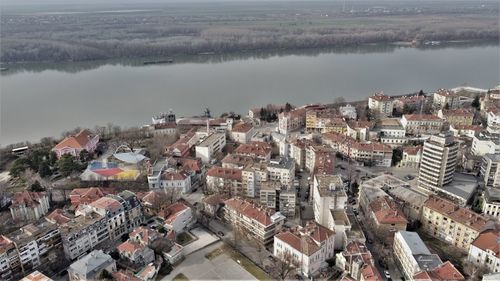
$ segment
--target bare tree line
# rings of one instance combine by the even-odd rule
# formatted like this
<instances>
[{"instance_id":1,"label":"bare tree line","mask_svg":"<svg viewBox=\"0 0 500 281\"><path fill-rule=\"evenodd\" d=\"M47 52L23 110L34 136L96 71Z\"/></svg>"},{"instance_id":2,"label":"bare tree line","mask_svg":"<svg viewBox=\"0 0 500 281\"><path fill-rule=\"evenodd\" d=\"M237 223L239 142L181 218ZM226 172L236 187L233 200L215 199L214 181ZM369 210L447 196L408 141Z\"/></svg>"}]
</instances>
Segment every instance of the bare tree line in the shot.
<instances>
[{"instance_id":1,"label":"bare tree line","mask_svg":"<svg viewBox=\"0 0 500 281\"><path fill-rule=\"evenodd\" d=\"M100 59L167 56L179 54L196 54L206 52L220 53L247 50L306 48L324 48L374 43L383 43L400 41L451 40L495 40L499 38L498 25L498 11L480 14L460 14L455 11L444 12L440 14L379 16L349 16L343 15L329 19L319 18L303 10L304 15L299 16L289 15L295 10L253 14L247 11L226 15L221 11L214 15L194 9L195 16L189 13L177 15L169 13L120 14L50 15L4 15L1 20L0 61L5 62L42 61L79 61Z\"/></svg>"}]
</instances>

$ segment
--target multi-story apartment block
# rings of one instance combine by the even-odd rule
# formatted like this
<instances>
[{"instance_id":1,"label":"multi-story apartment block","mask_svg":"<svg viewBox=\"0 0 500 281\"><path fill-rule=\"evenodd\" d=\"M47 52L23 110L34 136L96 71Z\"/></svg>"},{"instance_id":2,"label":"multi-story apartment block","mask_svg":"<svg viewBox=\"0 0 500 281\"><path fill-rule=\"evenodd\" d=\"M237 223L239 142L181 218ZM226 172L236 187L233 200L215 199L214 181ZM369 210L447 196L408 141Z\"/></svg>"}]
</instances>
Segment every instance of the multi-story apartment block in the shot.
<instances>
[{"instance_id":1,"label":"multi-story apartment block","mask_svg":"<svg viewBox=\"0 0 500 281\"><path fill-rule=\"evenodd\" d=\"M148 175L148 182L150 189L156 189L160 188L165 190L174 189L178 190L183 193L187 193L191 191L192 185L192 176L189 172L182 169L167 168L163 168L157 169L155 166Z\"/></svg>"},{"instance_id":2,"label":"multi-story apartment block","mask_svg":"<svg viewBox=\"0 0 500 281\"><path fill-rule=\"evenodd\" d=\"M477 237L472 243L469 249L468 256L468 261L478 266L482 266L486 268L488 272L493 273L500 273L500 251L499 247L500 235L500 231L497 229L491 229L480 233Z\"/></svg>"},{"instance_id":3,"label":"multi-story apartment block","mask_svg":"<svg viewBox=\"0 0 500 281\"><path fill-rule=\"evenodd\" d=\"M306 166L306 147L314 145L314 141L307 139L297 139L290 142L289 149L287 154L280 154L283 156L292 158L295 162L296 169L304 169Z\"/></svg>"},{"instance_id":4,"label":"multi-story apartment block","mask_svg":"<svg viewBox=\"0 0 500 281\"><path fill-rule=\"evenodd\" d=\"M448 110L444 109L440 109L438 112L437 116L447 121L449 125L454 125L452 126L461 125L472 125L474 116L474 113L470 110L462 108L458 108L460 109L450 109Z\"/></svg>"},{"instance_id":5,"label":"multi-story apartment block","mask_svg":"<svg viewBox=\"0 0 500 281\"><path fill-rule=\"evenodd\" d=\"M442 129L444 124L444 120L435 115L427 114L406 114L402 116L401 121L402 126L405 128L406 134L411 135L431 135L438 134Z\"/></svg>"},{"instance_id":6,"label":"multi-story apartment block","mask_svg":"<svg viewBox=\"0 0 500 281\"><path fill-rule=\"evenodd\" d=\"M364 142L369 140L369 132L373 129L374 125L374 123L369 121L349 121L347 124L347 135L351 137L356 140Z\"/></svg>"},{"instance_id":7,"label":"multi-story apartment block","mask_svg":"<svg viewBox=\"0 0 500 281\"><path fill-rule=\"evenodd\" d=\"M443 263L438 255L431 253L417 233L405 231L399 231L395 234L393 246L394 254L397 263L406 280L425 280L448 281L454 281L465 280L464 276L448 261Z\"/></svg>"},{"instance_id":8,"label":"multi-story apartment block","mask_svg":"<svg viewBox=\"0 0 500 281\"><path fill-rule=\"evenodd\" d=\"M203 163L209 163L213 158L215 154L222 151L226 144L226 137L225 133L213 133L209 135L198 144L196 145L195 149L196 153L196 157L200 158Z\"/></svg>"},{"instance_id":9,"label":"multi-story apartment block","mask_svg":"<svg viewBox=\"0 0 500 281\"><path fill-rule=\"evenodd\" d=\"M455 125L450 125L449 131L453 132L454 136L458 136L465 137L474 138L475 135L481 133L479 132L483 131L483 127L480 125L464 125L459 124Z\"/></svg>"},{"instance_id":10,"label":"multi-story apartment block","mask_svg":"<svg viewBox=\"0 0 500 281\"><path fill-rule=\"evenodd\" d=\"M283 186L280 182L272 181L268 181L263 183L260 189L260 204L268 208L277 210L282 214L288 217L294 217L296 212L297 195L294 189L288 188Z\"/></svg>"},{"instance_id":11,"label":"multi-story apartment block","mask_svg":"<svg viewBox=\"0 0 500 281\"><path fill-rule=\"evenodd\" d=\"M357 118L357 112L355 107L349 104L348 104L344 106L341 106L339 109L340 114L344 117L348 119L351 119L356 120Z\"/></svg>"},{"instance_id":12,"label":"multi-story apartment block","mask_svg":"<svg viewBox=\"0 0 500 281\"><path fill-rule=\"evenodd\" d=\"M242 187L242 191L237 195L253 198L256 196L258 196L262 183L267 181L269 177L268 175L269 173L267 169L267 163L261 162L257 162L247 166L241 171Z\"/></svg>"},{"instance_id":13,"label":"multi-story apartment block","mask_svg":"<svg viewBox=\"0 0 500 281\"><path fill-rule=\"evenodd\" d=\"M346 122L344 119L333 112L328 110L309 109L306 113L306 130L309 132L323 133L330 132L335 131L333 132L345 133L346 129L347 129Z\"/></svg>"},{"instance_id":14,"label":"multi-story apartment block","mask_svg":"<svg viewBox=\"0 0 500 281\"><path fill-rule=\"evenodd\" d=\"M45 261L44 259L50 251L61 246L61 240L60 232L58 226L42 220L36 223L27 225L14 232L0 236L0 276L2 280L10 280L15 274L22 273L35 269L41 266Z\"/></svg>"},{"instance_id":15,"label":"multi-story apartment block","mask_svg":"<svg viewBox=\"0 0 500 281\"><path fill-rule=\"evenodd\" d=\"M481 132L478 134L474 135L472 144L471 149L471 154L478 156L483 156L486 154L500 154L500 140L499 136L495 134L491 134L487 132Z\"/></svg>"},{"instance_id":16,"label":"multi-story apartment block","mask_svg":"<svg viewBox=\"0 0 500 281\"><path fill-rule=\"evenodd\" d=\"M339 153L346 157L356 161L365 163L368 165L380 166L385 167L390 167L392 163L392 157L393 151L390 146L375 141L363 143L356 140L348 136L336 133L323 134L323 143L330 146L334 151Z\"/></svg>"},{"instance_id":17,"label":"multi-story apartment block","mask_svg":"<svg viewBox=\"0 0 500 281\"><path fill-rule=\"evenodd\" d=\"M383 233L385 237L391 237L397 231L406 230L407 225L408 221L403 213L394 201L388 197L381 197L383 198L378 198L372 201L369 206L370 211L369 214L370 219L374 222L374 227L379 233Z\"/></svg>"},{"instance_id":18,"label":"multi-story apartment block","mask_svg":"<svg viewBox=\"0 0 500 281\"><path fill-rule=\"evenodd\" d=\"M466 251L468 251L471 244L479 233L491 227L492 223L486 217L479 215L468 209L458 207L455 203L435 196L430 196L423 206L422 216L421 220L422 226L422 230L432 236L455 246Z\"/></svg>"},{"instance_id":19,"label":"multi-story apartment block","mask_svg":"<svg viewBox=\"0 0 500 281\"><path fill-rule=\"evenodd\" d=\"M127 233L127 221L125 212L125 208L120 201L115 198L109 197L104 197L97 200L88 205L91 210L106 218L107 220L107 225L111 239L114 240L120 239L123 234ZM82 213L88 211L82 208L74 214L81 215Z\"/></svg>"},{"instance_id":20,"label":"multi-story apartment block","mask_svg":"<svg viewBox=\"0 0 500 281\"><path fill-rule=\"evenodd\" d=\"M336 255L336 266L343 270L347 276L348 280L352 280L353 279L357 281L367 280L374 281L380 281L384 280L382 277L375 264L374 258L368 248L362 243L358 241L354 240L349 242L346 246L344 251Z\"/></svg>"},{"instance_id":21,"label":"multi-story apartment block","mask_svg":"<svg viewBox=\"0 0 500 281\"><path fill-rule=\"evenodd\" d=\"M382 93L377 93L370 97L369 96L368 105L369 109L371 110L379 116L382 117L392 116L393 110L393 101L389 96L385 95Z\"/></svg>"},{"instance_id":22,"label":"multi-story apartment block","mask_svg":"<svg viewBox=\"0 0 500 281\"><path fill-rule=\"evenodd\" d=\"M270 144L263 142L257 141L253 141L247 144L242 144L237 147L234 151L233 153L236 155L247 156L257 159L263 160L265 161L269 161L271 157L272 148Z\"/></svg>"},{"instance_id":23,"label":"multi-story apartment block","mask_svg":"<svg viewBox=\"0 0 500 281\"><path fill-rule=\"evenodd\" d=\"M239 194L243 194L244 191L242 187L242 170L235 168L231 168L213 167L208 170L206 178L206 183L208 191L212 193L230 194L235 195Z\"/></svg>"},{"instance_id":24,"label":"multi-story apartment block","mask_svg":"<svg viewBox=\"0 0 500 281\"><path fill-rule=\"evenodd\" d=\"M482 159L482 163L481 165L480 172L481 178L485 186L490 187L500 188L500 154L485 154Z\"/></svg>"},{"instance_id":25,"label":"multi-story apartment block","mask_svg":"<svg viewBox=\"0 0 500 281\"><path fill-rule=\"evenodd\" d=\"M279 157L275 159L271 159L267 165L267 169L269 176L270 181L279 181L282 185L290 188L292 187L295 175L295 162L290 158Z\"/></svg>"},{"instance_id":26,"label":"multi-story apartment block","mask_svg":"<svg viewBox=\"0 0 500 281\"><path fill-rule=\"evenodd\" d=\"M375 133L376 132L381 143L393 146L401 146L405 144L408 140L405 136L406 132L405 128L401 125L400 120L396 118L385 118L387 119L382 119L377 122L374 128Z\"/></svg>"},{"instance_id":27,"label":"multi-story apartment block","mask_svg":"<svg viewBox=\"0 0 500 281\"><path fill-rule=\"evenodd\" d=\"M225 201L224 213L225 219L233 225L233 228L236 228L243 233L255 239L264 245L267 245L273 242L274 235L278 233L282 228L285 218L282 214L253 203L244 200L239 198L232 198Z\"/></svg>"},{"instance_id":28,"label":"multi-story apartment block","mask_svg":"<svg viewBox=\"0 0 500 281\"><path fill-rule=\"evenodd\" d=\"M125 221L127 232L129 232L140 225L144 220L144 215L142 207L138 199L134 193L130 191L126 190L121 192L116 195L109 195L107 196L115 199L120 202L120 204L124 207L125 215Z\"/></svg>"},{"instance_id":29,"label":"multi-story apartment block","mask_svg":"<svg viewBox=\"0 0 500 281\"><path fill-rule=\"evenodd\" d=\"M334 257L334 236L335 232L313 221L309 221L304 228L299 226L290 230L286 230L276 235L274 239L274 256L280 259L292 260L296 265L302 274L308 277L315 275L320 269L328 266L326 260L330 259Z\"/></svg>"},{"instance_id":30,"label":"multi-story apartment block","mask_svg":"<svg viewBox=\"0 0 500 281\"><path fill-rule=\"evenodd\" d=\"M312 195L313 207L315 221L323 225L329 225L329 218L331 214L330 210L344 209L347 201L347 194L345 193L343 181L339 175L322 175L318 174L314 176L311 197Z\"/></svg>"},{"instance_id":31,"label":"multi-story apartment block","mask_svg":"<svg viewBox=\"0 0 500 281\"><path fill-rule=\"evenodd\" d=\"M438 89L433 95L433 106L436 108L443 108L447 106L448 106L449 109L454 109L459 107L460 103L460 96L455 93L449 90L445 89Z\"/></svg>"},{"instance_id":32,"label":"multi-story apartment block","mask_svg":"<svg viewBox=\"0 0 500 281\"><path fill-rule=\"evenodd\" d=\"M420 187L433 191L443 190L442 187L452 182L457 162L458 149L458 145L450 131L436 136L431 136L424 144L420 166L418 182Z\"/></svg>"},{"instance_id":33,"label":"multi-story apartment block","mask_svg":"<svg viewBox=\"0 0 500 281\"><path fill-rule=\"evenodd\" d=\"M68 259L73 260L81 256L91 250L104 241L108 240L110 237L110 231L108 227L108 219L104 216L98 214L87 208L87 212L72 219L68 222L60 226L61 236L65 254Z\"/></svg>"},{"instance_id":34,"label":"multi-story apartment block","mask_svg":"<svg viewBox=\"0 0 500 281\"><path fill-rule=\"evenodd\" d=\"M294 109L288 112L283 112L279 114L278 118L278 129L281 134L287 134L291 132L305 127L306 119L306 108L297 108L299 109Z\"/></svg>"},{"instance_id":35,"label":"multi-story apartment block","mask_svg":"<svg viewBox=\"0 0 500 281\"><path fill-rule=\"evenodd\" d=\"M107 271L109 273L114 273L117 269L115 260L109 255L105 253L101 250L94 250L87 255L71 264L68 269L68 273L70 281L84 281L99 280L103 271Z\"/></svg>"},{"instance_id":36,"label":"multi-story apartment block","mask_svg":"<svg viewBox=\"0 0 500 281\"><path fill-rule=\"evenodd\" d=\"M180 200L175 203L168 206L165 210L161 211L158 216L164 220L164 227L168 230L172 230L176 233L180 233L186 231L189 225L197 221L193 215L193 211L191 207L185 200Z\"/></svg>"},{"instance_id":37,"label":"multi-story apartment block","mask_svg":"<svg viewBox=\"0 0 500 281\"><path fill-rule=\"evenodd\" d=\"M487 113L487 130L489 133L496 134L500 134L500 111L499 107L491 107L486 111Z\"/></svg>"},{"instance_id":38,"label":"multi-story apartment block","mask_svg":"<svg viewBox=\"0 0 500 281\"><path fill-rule=\"evenodd\" d=\"M409 110L418 111L423 105L425 102L425 96L416 94L416 95L405 96L401 97L395 99L393 107L399 111L399 112L403 112L406 106Z\"/></svg>"},{"instance_id":39,"label":"multi-story apartment block","mask_svg":"<svg viewBox=\"0 0 500 281\"><path fill-rule=\"evenodd\" d=\"M9 207L13 220L18 221L29 221L38 220L48 212L49 207L49 199L48 195L44 192L37 192L21 191L23 192L18 192L13 195L12 202L11 206Z\"/></svg>"},{"instance_id":40,"label":"multi-story apartment block","mask_svg":"<svg viewBox=\"0 0 500 281\"><path fill-rule=\"evenodd\" d=\"M249 143L251 139L254 135L255 133L253 125L250 123L245 122L241 122L236 124L232 127L231 134L231 136L234 141L240 143Z\"/></svg>"},{"instance_id":41,"label":"multi-story apartment block","mask_svg":"<svg viewBox=\"0 0 500 281\"><path fill-rule=\"evenodd\" d=\"M305 168L311 173L316 173L317 164L319 164L319 159L324 157L329 154L333 156L334 154L335 156L335 151L330 147L326 145L322 145L316 144L315 145L311 145L306 147L305 150ZM334 157L331 158L334 159Z\"/></svg>"}]
</instances>

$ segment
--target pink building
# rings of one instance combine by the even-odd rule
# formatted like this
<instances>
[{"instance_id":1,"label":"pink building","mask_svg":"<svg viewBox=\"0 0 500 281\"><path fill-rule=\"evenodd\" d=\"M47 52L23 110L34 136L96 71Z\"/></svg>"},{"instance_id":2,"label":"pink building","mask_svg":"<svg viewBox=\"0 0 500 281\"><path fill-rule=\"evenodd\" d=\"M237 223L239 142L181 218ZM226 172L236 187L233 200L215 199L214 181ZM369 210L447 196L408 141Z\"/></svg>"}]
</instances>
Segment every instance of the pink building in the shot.
<instances>
[{"instance_id":1,"label":"pink building","mask_svg":"<svg viewBox=\"0 0 500 281\"><path fill-rule=\"evenodd\" d=\"M67 137L55 146L52 151L56 152L58 158L65 154L71 155L75 157L79 157L81 151L86 150L91 153L95 151L97 144L99 141L99 136L97 135L93 136L89 130L84 129L77 134Z\"/></svg>"}]
</instances>

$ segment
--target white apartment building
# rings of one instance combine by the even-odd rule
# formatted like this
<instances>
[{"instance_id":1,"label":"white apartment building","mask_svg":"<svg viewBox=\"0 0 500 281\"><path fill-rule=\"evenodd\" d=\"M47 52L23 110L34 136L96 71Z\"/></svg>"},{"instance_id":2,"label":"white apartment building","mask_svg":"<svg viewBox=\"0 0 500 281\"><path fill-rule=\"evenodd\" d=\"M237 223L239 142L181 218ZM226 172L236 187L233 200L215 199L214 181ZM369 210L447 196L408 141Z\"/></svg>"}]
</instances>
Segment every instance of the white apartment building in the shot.
<instances>
[{"instance_id":1,"label":"white apartment building","mask_svg":"<svg viewBox=\"0 0 500 281\"><path fill-rule=\"evenodd\" d=\"M414 146L410 147L406 147L403 149L403 153L401 161L398 163L398 167L403 167L418 168L420 165L422 154L422 150L423 150L422 146Z\"/></svg>"},{"instance_id":2,"label":"white apartment building","mask_svg":"<svg viewBox=\"0 0 500 281\"><path fill-rule=\"evenodd\" d=\"M480 170L480 174L483 182L485 186L490 187L500 188L500 154L485 154L482 159L482 162Z\"/></svg>"},{"instance_id":3,"label":"white apartment building","mask_svg":"<svg viewBox=\"0 0 500 281\"><path fill-rule=\"evenodd\" d=\"M394 243L393 249L395 257L399 267L407 280L413 280L414 275L423 270L427 271L435 268L442 264L442 262L439 256L431 253L427 247L416 232L402 231L397 231L394 236Z\"/></svg>"},{"instance_id":4,"label":"white apartment building","mask_svg":"<svg viewBox=\"0 0 500 281\"><path fill-rule=\"evenodd\" d=\"M249 123L243 122L237 123L239 124L234 125L231 131L231 136L234 141L240 143L245 143L245 144L250 142L252 137L255 135L255 131L253 125Z\"/></svg>"},{"instance_id":5,"label":"white apartment building","mask_svg":"<svg viewBox=\"0 0 500 281\"><path fill-rule=\"evenodd\" d=\"M478 156L482 156L486 154L500 154L500 138L496 135L491 134L487 133L479 133L473 137L473 140L471 150L471 154Z\"/></svg>"},{"instance_id":6,"label":"white apartment building","mask_svg":"<svg viewBox=\"0 0 500 281\"><path fill-rule=\"evenodd\" d=\"M328 266L326 260L334 257L334 236L335 232L313 221L309 221L305 227L298 227L290 230L284 231L276 235L274 241L274 255L279 259L293 259L300 272L304 275L308 277L315 275L320 269Z\"/></svg>"},{"instance_id":7,"label":"white apartment building","mask_svg":"<svg viewBox=\"0 0 500 281\"><path fill-rule=\"evenodd\" d=\"M28 221L37 220L44 216L48 212L49 208L49 200L48 195L44 192L36 192L22 191L14 194L11 201L12 203L9 208L12 216L13 220L20 221Z\"/></svg>"},{"instance_id":8,"label":"white apartment building","mask_svg":"<svg viewBox=\"0 0 500 281\"><path fill-rule=\"evenodd\" d=\"M225 219L233 225L233 227L239 227L246 235L255 239L260 243L264 245L272 244L275 234L280 232L286 218L280 212L276 212L272 210L236 197L224 201L225 205L224 207Z\"/></svg>"},{"instance_id":9,"label":"white apartment building","mask_svg":"<svg viewBox=\"0 0 500 281\"><path fill-rule=\"evenodd\" d=\"M377 93L370 97L369 96L368 105L369 109L375 112L381 116L383 117L392 116L393 108L393 101L389 96L385 95L382 93Z\"/></svg>"},{"instance_id":10,"label":"white apartment building","mask_svg":"<svg viewBox=\"0 0 500 281\"><path fill-rule=\"evenodd\" d=\"M191 192L192 185L191 180L191 175L186 172L187 171L181 170L168 169L162 173L159 183L159 187L162 188L166 191L170 189L176 189L180 191L185 194Z\"/></svg>"},{"instance_id":11,"label":"white apartment building","mask_svg":"<svg viewBox=\"0 0 500 281\"><path fill-rule=\"evenodd\" d=\"M68 259L73 260L83 255L96 247L96 246L110 238L107 218L89 210L89 212L76 217L68 222L60 226L61 237L65 254Z\"/></svg>"},{"instance_id":12,"label":"white apartment building","mask_svg":"<svg viewBox=\"0 0 500 281\"><path fill-rule=\"evenodd\" d=\"M267 169L270 181L278 181L284 186L291 188L295 177L295 164L292 158L279 157L281 158L271 159L267 165Z\"/></svg>"},{"instance_id":13,"label":"white apartment building","mask_svg":"<svg viewBox=\"0 0 500 281\"><path fill-rule=\"evenodd\" d=\"M406 114L402 116L401 121L402 126L405 128L406 134L411 135L434 135L440 133L444 124L444 120L435 115L427 114Z\"/></svg>"},{"instance_id":14,"label":"white apartment building","mask_svg":"<svg viewBox=\"0 0 500 281\"><path fill-rule=\"evenodd\" d=\"M460 103L460 99L459 95L451 91L444 89L438 89L436 93L433 94L433 106L437 108L444 108L447 104L450 109L454 109L459 107Z\"/></svg>"},{"instance_id":15,"label":"white apartment building","mask_svg":"<svg viewBox=\"0 0 500 281\"><path fill-rule=\"evenodd\" d=\"M472 243L469 249L468 256L468 260L474 264L477 265L486 267L489 273L500 273L500 252L498 248L498 244L500 240L500 231L493 229L481 232L477 237Z\"/></svg>"},{"instance_id":16,"label":"white apartment building","mask_svg":"<svg viewBox=\"0 0 500 281\"><path fill-rule=\"evenodd\" d=\"M225 133L212 133L204 139L199 144L195 146L196 156L201 159L203 163L209 163L212 159L215 153L222 151L226 144L226 137Z\"/></svg>"},{"instance_id":17,"label":"white apartment building","mask_svg":"<svg viewBox=\"0 0 500 281\"><path fill-rule=\"evenodd\" d=\"M328 225L331 214L330 210L344 209L347 201L347 195L345 192L343 183L340 175L320 175L316 174L314 178L312 189L312 198L315 221L323 225Z\"/></svg>"},{"instance_id":18,"label":"white apartment building","mask_svg":"<svg viewBox=\"0 0 500 281\"><path fill-rule=\"evenodd\" d=\"M283 112L279 114L278 118L278 127L279 133L283 134L287 134L293 131L298 130L305 127L306 119L306 108L298 108L287 112Z\"/></svg>"},{"instance_id":19,"label":"white apartment building","mask_svg":"<svg viewBox=\"0 0 500 281\"><path fill-rule=\"evenodd\" d=\"M487 110L487 131L491 133L500 134L500 109L494 107Z\"/></svg>"},{"instance_id":20,"label":"white apartment building","mask_svg":"<svg viewBox=\"0 0 500 281\"><path fill-rule=\"evenodd\" d=\"M254 163L245 167L241 172L243 194L238 194L247 197L253 198L259 194L260 186L261 188L262 183L268 181L268 175L267 164L259 162L260 163Z\"/></svg>"},{"instance_id":21,"label":"white apartment building","mask_svg":"<svg viewBox=\"0 0 500 281\"><path fill-rule=\"evenodd\" d=\"M339 109L341 115L346 118L355 120L357 119L357 115L356 108L353 106L349 104L348 104L344 106L341 106Z\"/></svg>"},{"instance_id":22,"label":"white apartment building","mask_svg":"<svg viewBox=\"0 0 500 281\"><path fill-rule=\"evenodd\" d=\"M420 187L430 190L435 191L452 182L457 162L458 145L450 131L436 136L431 136L424 144L421 162L420 165L418 182Z\"/></svg>"}]
</instances>

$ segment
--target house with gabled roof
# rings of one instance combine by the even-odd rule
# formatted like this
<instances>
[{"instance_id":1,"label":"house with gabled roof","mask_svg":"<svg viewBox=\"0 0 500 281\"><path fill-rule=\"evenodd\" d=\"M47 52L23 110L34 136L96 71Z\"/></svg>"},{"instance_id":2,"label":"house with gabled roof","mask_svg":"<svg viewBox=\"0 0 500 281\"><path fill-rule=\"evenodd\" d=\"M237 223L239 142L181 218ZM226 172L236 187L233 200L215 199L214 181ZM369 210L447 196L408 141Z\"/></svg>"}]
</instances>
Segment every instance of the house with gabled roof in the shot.
<instances>
[{"instance_id":1,"label":"house with gabled roof","mask_svg":"<svg viewBox=\"0 0 500 281\"><path fill-rule=\"evenodd\" d=\"M65 154L68 154L78 158L81 151L85 150L91 153L94 152L97 147L99 140L99 135L93 135L88 129L82 129L78 134L69 136L65 138L55 146L52 150L56 153L58 158Z\"/></svg>"}]
</instances>

